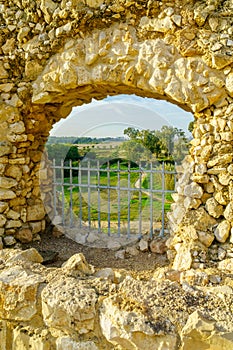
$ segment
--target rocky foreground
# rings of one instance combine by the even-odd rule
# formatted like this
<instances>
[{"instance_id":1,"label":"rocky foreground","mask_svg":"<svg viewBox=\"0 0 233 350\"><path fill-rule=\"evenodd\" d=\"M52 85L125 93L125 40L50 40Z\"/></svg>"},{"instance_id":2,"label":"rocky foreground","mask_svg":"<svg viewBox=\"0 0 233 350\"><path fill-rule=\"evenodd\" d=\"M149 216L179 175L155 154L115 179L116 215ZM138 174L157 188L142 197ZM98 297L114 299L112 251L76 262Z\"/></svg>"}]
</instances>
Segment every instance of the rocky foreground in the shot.
<instances>
[{"instance_id":1,"label":"rocky foreground","mask_svg":"<svg viewBox=\"0 0 233 350\"><path fill-rule=\"evenodd\" d=\"M46 267L42 264L43 259L36 249L32 248L27 250L5 249L0 252L0 339L1 349L34 350L79 350L132 349L171 350L175 349L190 350L195 349L228 350L233 349L233 267L226 263L218 269L214 268L191 270L181 272L165 267L157 269L147 281L142 276L133 278L127 271L107 268L95 271L94 267L88 264L81 253L73 256L60 268Z\"/></svg>"}]
</instances>

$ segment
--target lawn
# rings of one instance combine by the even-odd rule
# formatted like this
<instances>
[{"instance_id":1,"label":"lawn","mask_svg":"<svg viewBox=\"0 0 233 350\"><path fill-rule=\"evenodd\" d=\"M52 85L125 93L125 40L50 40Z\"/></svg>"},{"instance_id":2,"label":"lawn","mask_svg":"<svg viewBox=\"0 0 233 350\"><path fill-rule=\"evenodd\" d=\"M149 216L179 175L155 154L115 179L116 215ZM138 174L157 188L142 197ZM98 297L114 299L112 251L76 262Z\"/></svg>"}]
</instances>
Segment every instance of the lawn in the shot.
<instances>
[{"instance_id":1,"label":"lawn","mask_svg":"<svg viewBox=\"0 0 233 350\"><path fill-rule=\"evenodd\" d=\"M102 222L109 221L112 223L120 221L121 223L127 222L129 217L130 222L139 220L146 221L150 218L155 222L161 221L162 215L162 193L158 192L151 194L151 188L156 191L162 190L162 173L141 173L140 176L138 167L131 167L129 173L127 164L117 165L113 164L108 167L102 166L100 172L83 169L77 174L70 179L70 177L64 177L64 191L61 185L57 185L57 190L61 193L60 198L64 203L64 212L69 216L69 211L72 205L72 211L74 216L84 221L94 222L98 220ZM174 190L174 174L166 174L164 184L165 190ZM172 200L171 193L165 193L164 198L164 208L165 212L169 211ZM60 178L56 181L61 183ZM79 187L80 183L82 187Z\"/></svg>"}]
</instances>

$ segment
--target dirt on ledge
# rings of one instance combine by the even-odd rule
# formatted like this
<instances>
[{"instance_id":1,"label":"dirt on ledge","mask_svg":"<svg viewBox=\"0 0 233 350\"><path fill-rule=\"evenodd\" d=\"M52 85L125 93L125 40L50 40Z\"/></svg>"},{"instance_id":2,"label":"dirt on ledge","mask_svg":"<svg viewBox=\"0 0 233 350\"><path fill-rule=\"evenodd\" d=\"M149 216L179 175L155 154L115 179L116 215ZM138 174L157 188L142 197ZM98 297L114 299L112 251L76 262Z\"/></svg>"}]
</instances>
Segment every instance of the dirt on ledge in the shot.
<instances>
[{"instance_id":1,"label":"dirt on ledge","mask_svg":"<svg viewBox=\"0 0 233 350\"><path fill-rule=\"evenodd\" d=\"M116 252L112 250L101 248L94 248L79 244L72 240L64 236L58 238L51 235L42 234L41 237L41 241L33 242L29 244L23 244L23 249L27 249L34 246L41 254L44 257L46 266L50 266L59 267L74 254L79 253L83 253L88 263L94 265L96 269L99 269L107 267L115 269L123 269L133 274L137 274L146 277L148 276L159 267L165 266L169 263L165 254L157 254L149 252L143 252L139 251L139 254L135 256L126 255L125 259L116 258L115 256Z\"/></svg>"}]
</instances>

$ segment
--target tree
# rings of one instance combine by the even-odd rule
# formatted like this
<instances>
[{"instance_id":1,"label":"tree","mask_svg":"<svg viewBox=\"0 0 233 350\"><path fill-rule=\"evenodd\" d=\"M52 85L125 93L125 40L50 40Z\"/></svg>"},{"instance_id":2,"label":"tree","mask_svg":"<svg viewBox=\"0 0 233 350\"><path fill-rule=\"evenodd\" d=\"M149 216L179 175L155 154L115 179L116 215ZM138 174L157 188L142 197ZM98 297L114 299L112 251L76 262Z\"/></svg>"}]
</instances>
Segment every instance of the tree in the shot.
<instances>
[{"instance_id":1,"label":"tree","mask_svg":"<svg viewBox=\"0 0 233 350\"><path fill-rule=\"evenodd\" d=\"M146 149L153 154L155 153L158 158L161 148L161 144L159 138L156 136L155 131L150 131L149 129L138 131L140 130L132 128L128 128L124 130L124 134L128 136L130 139L138 143L139 143Z\"/></svg>"},{"instance_id":2,"label":"tree","mask_svg":"<svg viewBox=\"0 0 233 350\"><path fill-rule=\"evenodd\" d=\"M141 160L149 160L151 157L151 152L147 149L140 143L134 140L130 140L123 142L121 146L120 145L120 150L123 151L124 155L124 159L125 158L131 161L137 162Z\"/></svg>"},{"instance_id":3,"label":"tree","mask_svg":"<svg viewBox=\"0 0 233 350\"><path fill-rule=\"evenodd\" d=\"M128 136L130 140L142 145L146 149L157 157L168 157L171 159L176 159L176 156L178 156L180 160L187 152L188 144L188 140L183 130L175 127L169 126L164 125L160 130L140 130L132 128L128 128L124 130L124 134ZM131 144L131 149L133 148Z\"/></svg>"},{"instance_id":4,"label":"tree","mask_svg":"<svg viewBox=\"0 0 233 350\"><path fill-rule=\"evenodd\" d=\"M192 133L194 129L194 121L193 121L189 123L188 128L189 132L191 132Z\"/></svg>"},{"instance_id":5,"label":"tree","mask_svg":"<svg viewBox=\"0 0 233 350\"><path fill-rule=\"evenodd\" d=\"M48 154L48 158L51 160L55 159L57 164L60 164L62 160L66 161L70 159L73 161L76 161L80 159L80 154L79 154L77 146L75 146L68 144L47 144L46 147Z\"/></svg>"},{"instance_id":6,"label":"tree","mask_svg":"<svg viewBox=\"0 0 233 350\"><path fill-rule=\"evenodd\" d=\"M72 161L76 161L80 159L80 156L77 146L71 146L68 151L65 158L65 161L72 160Z\"/></svg>"}]
</instances>

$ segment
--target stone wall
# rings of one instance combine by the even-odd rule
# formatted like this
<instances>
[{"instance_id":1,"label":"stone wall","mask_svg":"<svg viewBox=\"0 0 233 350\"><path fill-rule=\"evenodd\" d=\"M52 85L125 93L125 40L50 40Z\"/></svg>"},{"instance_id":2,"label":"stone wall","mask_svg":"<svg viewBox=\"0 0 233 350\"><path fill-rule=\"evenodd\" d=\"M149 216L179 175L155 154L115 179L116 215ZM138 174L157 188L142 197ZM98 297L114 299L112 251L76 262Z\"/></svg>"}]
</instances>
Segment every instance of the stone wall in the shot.
<instances>
[{"instance_id":1,"label":"stone wall","mask_svg":"<svg viewBox=\"0 0 233 350\"><path fill-rule=\"evenodd\" d=\"M175 270L159 269L150 280L135 279L124 271L114 271L109 268L97 271L90 265L86 261L82 254L77 254L72 257L60 268L47 268L40 264L43 260L35 248L23 251L14 249L5 249L0 252L0 342L2 350L108 350L112 349L121 350L141 350L146 349L177 350L193 350L197 349L228 350L233 348L232 302L233 288L232 280L229 276L229 264L220 266L218 270L192 270L178 274Z\"/></svg>"},{"instance_id":2,"label":"stone wall","mask_svg":"<svg viewBox=\"0 0 233 350\"><path fill-rule=\"evenodd\" d=\"M174 268L186 269L205 260L212 243L227 244L226 254L231 253L233 212L232 191L233 181L232 177L233 103L233 73L232 6L231 1L170 1L90 0L53 1L9 0L0 2L1 23L0 50L0 117L1 121L0 176L0 233L3 246L15 245L16 240L27 242L38 238L38 234L45 229L45 203L49 203L49 191L41 193L39 171L45 143L53 124L68 115L72 107L91 102L91 98L102 99L108 95L123 93L168 100L193 113L195 118L194 137L189 157L185 161L182 168L184 174L180 179L170 220L173 236L169 243L169 256L175 260ZM50 179L43 164L42 178L45 182Z\"/></svg>"}]
</instances>

